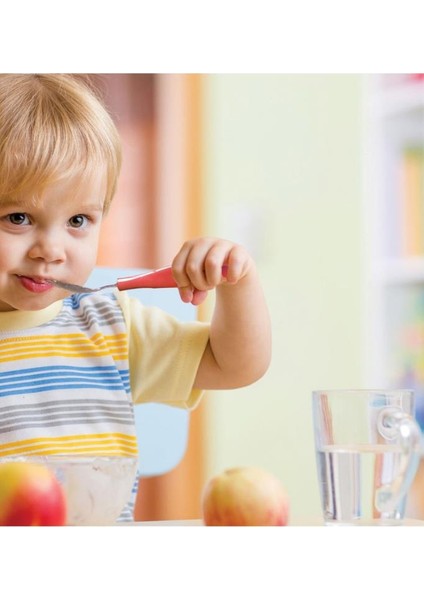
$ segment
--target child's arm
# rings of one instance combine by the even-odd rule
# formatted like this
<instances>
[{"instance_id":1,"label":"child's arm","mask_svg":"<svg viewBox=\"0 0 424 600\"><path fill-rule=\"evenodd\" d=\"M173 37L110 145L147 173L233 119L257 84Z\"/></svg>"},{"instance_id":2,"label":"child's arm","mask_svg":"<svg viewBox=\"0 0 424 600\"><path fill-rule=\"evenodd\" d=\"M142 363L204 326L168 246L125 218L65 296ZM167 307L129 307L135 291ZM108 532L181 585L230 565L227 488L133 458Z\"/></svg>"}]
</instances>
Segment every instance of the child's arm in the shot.
<instances>
[{"instance_id":1,"label":"child's arm","mask_svg":"<svg viewBox=\"0 0 424 600\"><path fill-rule=\"evenodd\" d=\"M185 243L173 261L173 274L178 284L182 300L198 305L206 298L208 291L216 288L216 301L211 323L210 338L200 363L194 385L198 389L227 389L245 386L259 379L266 371L269 365L271 354L271 329L267 307L254 262L243 247L230 241L213 238L199 238ZM226 279L222 278L222 268L227 265Z\"/></svg>"}]
</instances>

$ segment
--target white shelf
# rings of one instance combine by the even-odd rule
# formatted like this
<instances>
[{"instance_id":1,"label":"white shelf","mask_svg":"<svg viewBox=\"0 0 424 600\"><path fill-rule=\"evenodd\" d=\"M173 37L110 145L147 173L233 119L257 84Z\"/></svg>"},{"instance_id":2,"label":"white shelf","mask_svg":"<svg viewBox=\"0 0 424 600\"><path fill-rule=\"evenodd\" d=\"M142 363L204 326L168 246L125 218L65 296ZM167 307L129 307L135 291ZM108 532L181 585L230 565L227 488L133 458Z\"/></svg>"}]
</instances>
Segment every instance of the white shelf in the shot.
<instances>
[{"instance_id":1,"label":"white shelf","mask_svg":"<svg viewBox=\"0 0 424 600\"><path fill-rule=\"evenodd\" d=\"M380 117L389 118L403 115L412 112L424 112L424 82L412 82L394 85L392 87L380 88L372 95L370 106L374 113L374 117Z\"/></svg>"},{"instance_id":2,"label":"white shelf","mask_svg":"<svg viewBox=\"0 0 424 600\"><path fill-rule=\"evenodd\" d=\"M383 284L405 284L424 283L424 257L413 257L409 258L388 259L375 262L371 271L371 276L375 282Z\"/></svg>"},{"instance_id":3,"label":"white shelf","mask_svg":"<svg viewBox=\"0 0 424 600\"><path fill-rule=\"evenodd\" d=\"M413 144L424 145L424 80L408 80L403 76L375 76L366 78L365 115L366 136L365 143L365 189L364 206L366 250L365 263L367 274L365 297L367 321L364 333L364 351L366 358L366 374L367 384L385 387L396 385L397 378L408 365L400 363L413 357L413 368L417 369L424 354L424 349L414 346L405 347L405 343L409 344L407 332L419 327L422 305L420 299L424 293L424 256L404 257L395 253L400 244L402 223L399 213L399 168L405 148ZM424 409L424 385L417 380L417 389L422 409ZM388 250L394 254L388 256Z\"/></svg>"}]
</instances>

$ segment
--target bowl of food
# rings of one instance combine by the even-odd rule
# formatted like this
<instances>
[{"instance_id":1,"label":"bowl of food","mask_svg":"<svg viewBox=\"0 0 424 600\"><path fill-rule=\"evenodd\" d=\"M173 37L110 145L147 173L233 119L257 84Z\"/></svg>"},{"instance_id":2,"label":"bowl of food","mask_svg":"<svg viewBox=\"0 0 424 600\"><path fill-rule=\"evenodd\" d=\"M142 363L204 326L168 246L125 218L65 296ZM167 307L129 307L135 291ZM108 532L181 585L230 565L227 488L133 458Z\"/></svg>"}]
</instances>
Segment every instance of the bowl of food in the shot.
<instances>
[{"instance_id":1,"label":"bowl of food","mask_svg":"<svg viewBox=\"0 0 424 600\"><path fill-rule=\"evenodd\" d=\"M44 455L42 456L16 456L1 458L0 463L9 462L27 462L41 464L45 466L52 472L64 491L66 500L66 525L114 525L130 499L137 472L137 457L73 455Z\"/></svg>"}]
</instances>

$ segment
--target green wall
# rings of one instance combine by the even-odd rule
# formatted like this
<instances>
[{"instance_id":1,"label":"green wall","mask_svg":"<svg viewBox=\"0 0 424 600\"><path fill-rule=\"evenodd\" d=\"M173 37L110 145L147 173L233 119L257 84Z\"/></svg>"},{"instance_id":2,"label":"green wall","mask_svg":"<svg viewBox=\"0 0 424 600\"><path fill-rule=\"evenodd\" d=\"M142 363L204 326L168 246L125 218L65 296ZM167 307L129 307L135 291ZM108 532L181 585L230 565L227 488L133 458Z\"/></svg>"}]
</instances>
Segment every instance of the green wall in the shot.
<instances>
[{"instance_id":1,"label":"green wall","mask_svg":"<svg viewBox=\"0 0 424 600\"><path fill-rule=\"evenodd\" d=\"M270 369L262 380L245 389L211 393L206 397L207 425L207 478L228 467L255 464L273 472L281 479L290 496L292 518L320 516L320 508L316 476L311 415L311 391L316 388L363 387L362 340L363 302L362 209L362 112L361 102L362 78L358 75L225 75L205 75L204 138L205 233L229 238L246 245L256 259L269 304L273 326L273 357Z\"/></svg>"}]
</instances>

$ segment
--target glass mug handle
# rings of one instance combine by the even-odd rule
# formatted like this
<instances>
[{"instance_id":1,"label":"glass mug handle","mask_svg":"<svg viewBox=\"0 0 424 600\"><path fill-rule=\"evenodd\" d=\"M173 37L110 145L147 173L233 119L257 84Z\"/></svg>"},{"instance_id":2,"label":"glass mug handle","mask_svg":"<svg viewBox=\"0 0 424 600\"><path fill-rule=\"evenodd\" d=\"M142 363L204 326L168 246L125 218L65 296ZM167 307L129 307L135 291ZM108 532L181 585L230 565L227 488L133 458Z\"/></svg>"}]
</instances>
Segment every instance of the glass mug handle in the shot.
<instances>
[{"instance_id":1,"label":"glass mug handle","mask_svg":"<svg viewBox=\"0 0 424 600\"><path fill-rule=\"evenodd\" d=\"M420 457L419 452L421 441L421 432L419 427L413 417L396 407L387 407L379 411L377 419L377 428L382 437L389 441L397 442L400 446L402 453L399 472L395 480L389 484L385 484L378 488L375 495L375 506L381 513L394 511L407 493L416 474L419 464Z\"/></svg>"}]
</instances>

